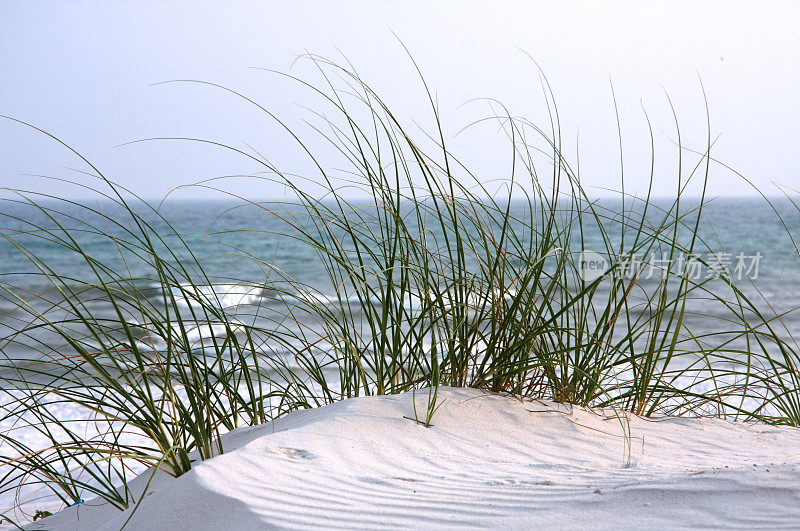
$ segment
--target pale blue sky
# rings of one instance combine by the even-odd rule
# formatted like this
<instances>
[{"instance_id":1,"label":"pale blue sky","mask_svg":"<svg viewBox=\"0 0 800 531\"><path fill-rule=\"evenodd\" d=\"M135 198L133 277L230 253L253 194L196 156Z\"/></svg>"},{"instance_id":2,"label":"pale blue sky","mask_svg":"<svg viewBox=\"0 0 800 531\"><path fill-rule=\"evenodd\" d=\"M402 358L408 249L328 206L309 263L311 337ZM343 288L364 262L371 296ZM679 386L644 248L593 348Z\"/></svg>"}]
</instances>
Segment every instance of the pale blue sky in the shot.
<instances>
[{"instance_id":1,"label":"pale blue sky","mask_svg":"<svg viewBox=\"0 0 800 531\"><path fill-rule=\"evenodd\" d=\"M301 118L308 95L252 66L289 71L296 56L307 50L336 58L340 49L410 124L412 119L429 124L424 98L410 64L392 31L407 44L438 96L449 139L473 118L487 114L484 105L460 105L476 97L497 97L515 113L542 122L545 115L536 69L518 48L529 52L545 70L556 94L566 142L573 146L580 131L580 168L585 185L601 196L601 188L619 188L616 124L608 79L613 79L622 120L628 179L626 191L645 191L650 146L640 104L644 105L653 120L661 153L657 160L657 192L664 196L674 190L674 130L663 90L668 91L677 109L685 144L702 149L707 135L698 72L708 92L714 136L721 135L713 153L773 195L779 192L772 182L800 187L800 39L800 3L461 2L260 2L256 3L172 2L72 2L0 1L0 113L34 123L73 144L111 178L147 197L160 197L171 187L225 174L257 170L250 162L210 148L173 143L141 144L116 148L118 144L154 136L195 136L243 147L248 143L292 171L309 169L262 115L225 94L195 85L150 85L175 78L205 79L240 90L291 121ZM83 168L73 156L41 136L4 120L0 125L0 185L74 194L62 186L22 176L25 172L70 178L68 167ZM488 179L503 177L508 157L493 128L483 127L455 137L451 146ZM711 183L713 194L746 194L747 186L716 170ZM255 198L277 194L277 189L253 182L236 184L236 189ZM292 72L308 76L314 71L297 64Z\"/></svg>"}]
</instances>

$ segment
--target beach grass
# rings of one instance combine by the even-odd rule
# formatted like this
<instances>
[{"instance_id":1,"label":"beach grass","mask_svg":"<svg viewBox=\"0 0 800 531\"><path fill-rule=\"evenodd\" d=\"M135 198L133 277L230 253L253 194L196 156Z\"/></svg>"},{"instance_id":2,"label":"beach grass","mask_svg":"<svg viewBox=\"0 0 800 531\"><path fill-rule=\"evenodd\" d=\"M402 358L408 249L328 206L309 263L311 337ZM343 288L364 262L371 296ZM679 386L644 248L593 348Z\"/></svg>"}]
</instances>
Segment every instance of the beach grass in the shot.
<instances>
[{"instance_id":1,"label":"beach grass","mask_svg":"<svg viewBox=\"0 0 800 531\"><path fill-rule=\"evenodd\" d=\"M664 201L620 194L621 210L611 210L591 198L563 153L554 98L543 83L552 122L540 127L493 104L490 118L507 137L512 161L504 195L498 196L449 149L435 99L420 75L435 128L428 135L410 127L351 69L316 56L307 58L321 73L319 84L282 74L320 99L314 138L305 138L264 106L232 90L213 84L275 120L309 157L318 172L298 180L259 155L202 139L182 139L233 151L264 166L261 178L283 185L291 194L281 205L237 199L284 224L281 235L310 248L319 259L320 285L308 285L261 256L238 253L261 267L265 280L212 277L190 243L160 210L114 182L77 153L95 182L88 190L104 201L103 207L18 189L4 204L24 204L37 212L36 221L6 213L2 235L29 264L24 274L50 286L46 293L30 293L9 277L0 280L0 294L26 317L0 339L0 346L24 345L39 351L38 361L4 359L1 420L16 427L1 435L0 492L42 486L68 505L96 495L122 509L137 501L127 486L136 471L155 466L176 477L224 451L219 435L240 427L268 422L287 413L357 396L384 395L426 389L428 407L417 412L417 422L435 426L438 386L474 387L500 393L615 409L640 415L709 415L799 426L800 416L797 345L782 334L781 315L762 301L752 300L729 273L694 279L675 259L694 256L702 267L713 268L701 255L711 247L702 237L712 142L692 160L678 140L674 198ZM227 306L212 286L224 283L258 291L269 304ZM700 298L724 315L712 332L692 330L685 317ZM626 257L656 252L670 259L654 280L644 280L644 270L626 270ZM73 278L47 259L47 245L69 252L91 278ZM348 163L346 182L312 148L322 138ZM104 239L118 250L120 267L98 258L85 236ZM608 258L606 268L587 276L584 251L592 250ZM33 449L14 434L33 429L49 443ZM55 352L39 340L43 330L65 344ZM701 182L700 198L685 196L688 181ZM147 276L132 275L132 262L147 264ZM588 233L600 234L601 248L589 247ZM98 313L95 302L109 303L114 311ZM223 183L201 184L225 193ZM308 193L306 180L325 193Z\"/></svg>"}]
</instances>

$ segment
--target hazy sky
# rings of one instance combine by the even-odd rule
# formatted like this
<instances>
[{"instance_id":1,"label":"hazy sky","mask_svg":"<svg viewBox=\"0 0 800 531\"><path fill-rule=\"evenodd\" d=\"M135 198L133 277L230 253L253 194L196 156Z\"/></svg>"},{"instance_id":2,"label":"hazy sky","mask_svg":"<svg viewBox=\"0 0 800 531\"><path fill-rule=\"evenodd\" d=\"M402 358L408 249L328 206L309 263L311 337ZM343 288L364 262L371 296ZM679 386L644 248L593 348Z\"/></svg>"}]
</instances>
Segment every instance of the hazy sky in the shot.
<instances>
[{"instance_id":1,"label":"hazy sky","mask_svg":"<svg viewBox=\"0 0 800 531\"><path fill-rule=\"evenodd\" d=\"M133 140L159 136L196 136L245 148L250 145L290 170L309 171L307 164L267 118L231 96L200 85L154 83L185 78L208 80L239 90L294 123L309 114L299 106L314 103L306 92L278 77L249 67L265 67L315 78L309 64L292 64L304 50L336 58L343 53L409 124L431 125L418 78L392 31L408 46L437 96L452 147L487 180L505 177L509 155L495 127L479 127L455 134L472 120L490 113L485 103L465 103L480 97L499 98L516 114L547 125L537 70L520 48L536 59L548 76L557 100L568 155L580 154L580 172L585 185L598 195L619 187L619 159L616 121L609 80L613 82L621 118L627 191L644 192L649 174L650 146L642 105L653 120L658 150L656 159L657 193L671 194L675 186L675 130L664 91L673 99L685 145L703 150L706 137L705 114L698 73L703 80L710 104L712 137L720 136L711 155L734 167L771 195L779 193L773 182L800 189L800 3L673 2L665 3L595 2L219 2L45 2L0 0L0 113L41 126L72 144L111 178L148 197L160 197L172 187L222 175L257 171L255 164L212 147L165 141L114 147ZM76 178L67 168L86 169L75 157L45 137L7 121L0 121L0 185L75 195L74 189L22 175L27 173ZM749 194L748 186L725 171L714 170L710 187L714 195ZM277 194L278 190L256 181L236 184L238 190L257 198ZM198 189L181 196L204 194Z\"/></svg>"}]
</instances>

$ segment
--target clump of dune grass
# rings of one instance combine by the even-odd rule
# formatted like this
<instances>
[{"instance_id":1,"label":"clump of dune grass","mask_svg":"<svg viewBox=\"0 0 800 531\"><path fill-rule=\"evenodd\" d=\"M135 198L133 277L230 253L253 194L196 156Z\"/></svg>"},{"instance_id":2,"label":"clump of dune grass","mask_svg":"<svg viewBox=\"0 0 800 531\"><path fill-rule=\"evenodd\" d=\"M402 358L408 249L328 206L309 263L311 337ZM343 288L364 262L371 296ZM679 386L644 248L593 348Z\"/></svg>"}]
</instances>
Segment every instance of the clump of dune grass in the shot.
<instances>
[{"instance_id":1,"label":"clump of dune grass","mask_svg":"<svg viewBox=\"0 0 800 531\"><path fill-rule=\"evenodd\" d=\"M5 283L3 297L24 312L18 326L1 340L6 348L19 344L41 349L35 360L8 360L2 386L5 395L4 420L14 419L14 430L1 436L12 454L3 457L8 485L21 478L25 483L42 482L69 503L78 502L86 489L123 508L131 501L125 486L129 464L158 465L177 476L191 468L190 452L203 460L221 452L218 441L219 433L272 418L264 408L270 396L258 359L251 357L260 338L246 324L225 313L213 296L204 295L196 288L203 268L193 268L191 251L166 242L141 215L120 198L117 204L129 214L123 221L75 203L70 206L89 210L101 223L82 222L68 229L58 207L30 204L50 223L36 226L25 219L15 219L22 228L5 236L29 257L36 276L52 285L47 293L30 293ZM23 242L38 238L73 252L95 278L91 282L66 276L29 253ZM125 264L141 259L152 269L154 277L134 278L127 269L115 270L86 253L75 235L95 234L114 243ZM28 448L15 438L15 432L30 427L53 443L44 449ZM59 338L64 346L53 352L41 342L39 332L45 329ZM59 418L52 413L58 405L78 406L78 418ZM159 299L142 295L142 283L155 282L161 292ZM97 302L112 305L112 315L99 315L94 309Z\"/></svg>"},{"instance_id":2,"label":"clump of dune grass","mask_svg":"<svg viewBox=\"0 0 800 531\"><path fill-rule=\"evenodd\" d=\"M526 397L547 398L579 405L609 407L642 415L710 413L728 417L800 425L796 346L779 334L780 317L749 298L729 275L695 280L671 261L657 280L645 282L640 271L625 271L625 258L637 253L695 256L708 247L701 236L711 145L675 178L675 197L667 203L622 196L622 211L612 211L591 199L563 154L556 120L543 128L494 106L491 117L507 136L513 161L505 195L498 197L450 151L434 99L423 82L435 127L429 136L411 130L353 70L312 55L323 77L319 85L287 76L320 99L314 138L305 138L260 103L216 85L276 121L312 160L317 173L303 177L324 193L314 193L261 156L203 139L187 139L234 151L263 165L263 178L286 186L292 198L276 205L242 201L283 223L279 236L301 242L318 255L322 281L309 286L264 258L240 251L241 259L255 261L263 273L261 280L212 277L190 243L159 210L113 182L78 154L100 185L90 189L105 201L100 207L21 190L6 202L2 235L28 263L22 273L50 286L45 293L31 293L15 283L13 274L0 281L1 296L23 314L0 340L0 346L22 345L39 353L37 360L7 359L2 375L2 421L16 427L0 436L0 491L43 486L69 505L93 494L123 509L136 500L127 485L133 473L152 466L178 477L198 461L226 451L219 436L238 427L267 422L290 411L353 397L428 389L429 405L417 420L434 425L438 386L469 386ZM714 332L695 333L684 318L698 298L718 304L725 315ZM312 148L321 137L349 164L345 195L342 182ZM85 277L73 278L46 260L42 247L65 250L84 265ZM233 284L260 293L260 303L225 306L214 285ZM608 268L588 279L580 254L589 249L608 257ZM87 234L114 247L120 256L114 265L98 258L85 243ZM16 433L32 429L48 444L30 448ZM689 179L702 182L699 201L683 197ZM11 204L37 211L36 221L12 214ZM45 331L63 344L54 352L40 337ZM588 233L599 234L600 248L589 246ZM111 305L112 313L98 313L96 302ZM69 406L75 415L62 417L57 406ZM553 96L545 89L547 105L554 112ZM346 199L355 187L363 199ZM679 142L675 157L686 155Z\"/></svg>"}]
</instances>

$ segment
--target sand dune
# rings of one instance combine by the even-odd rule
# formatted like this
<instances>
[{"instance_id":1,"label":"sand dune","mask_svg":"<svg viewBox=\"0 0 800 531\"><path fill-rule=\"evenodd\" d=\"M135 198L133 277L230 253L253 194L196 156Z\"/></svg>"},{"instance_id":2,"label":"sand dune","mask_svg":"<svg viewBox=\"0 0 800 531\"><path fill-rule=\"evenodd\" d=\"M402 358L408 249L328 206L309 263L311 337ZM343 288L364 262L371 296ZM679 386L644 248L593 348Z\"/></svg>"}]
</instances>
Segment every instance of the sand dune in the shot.
<instances>
[{"instance_id":1,"label":"sand dune","mask_svg":"<svg viewBox=\"0 0 800 531\"><path fill-rule=\"evenodd\" d=\"M30 529L120 529L130 517L126 529L205 529L453 527L457 526L611 528L726 526L796 527L800 521L800 429L706 419L661 419L623 418L611 411L592 411L544 401L523 401L470 389L443 388L439 395L440 406L429 429L416 423L412 395L356 398L322 408L293 413L268 425L237 430L225 436L226 454L196 465L192 471L175 480L161 474L154 479L134 515L89 501L31 525ZM416 392L417 411L425 411L427 391ZM147 473L136 479L139 492L151 475Z\"/></svg>"}]
</instances>

